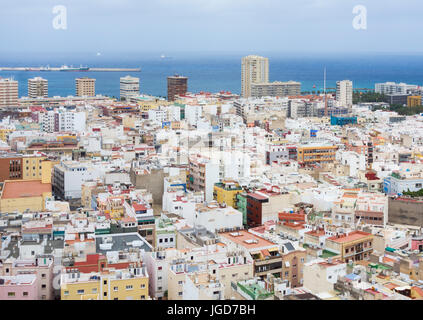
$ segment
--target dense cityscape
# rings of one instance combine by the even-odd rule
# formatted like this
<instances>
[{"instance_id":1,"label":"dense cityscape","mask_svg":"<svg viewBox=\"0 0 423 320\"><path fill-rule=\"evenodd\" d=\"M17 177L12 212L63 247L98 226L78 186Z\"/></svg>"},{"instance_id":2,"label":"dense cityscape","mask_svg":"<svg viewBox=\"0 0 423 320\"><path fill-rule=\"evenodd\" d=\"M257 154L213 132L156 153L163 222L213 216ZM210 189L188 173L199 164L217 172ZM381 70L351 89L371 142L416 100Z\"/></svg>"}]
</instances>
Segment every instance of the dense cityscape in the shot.
<instances>
[{"instance_id":1,"label":"dense cityscape","mask_svg":"<svg viewBox=\"0 0 423 320\"><path fill-rule=\"evenodd\" d=\"M0 78L0 300L423 300L423 128L422 89L419 85L393 82L375 83L374 88L354 89L353 81L338 79L335 89L326 88L326 70L322 70L324 89L304 93L298 80L269 82L269 58L250 54L241 59L241 95L230 92L189 92L189 77L170 74L167 78L167 98L141 94L142 77L127 76L120 78L120 98L96 93L96 80L82 70L75 71L75 96L48 96L49 81L39 76L28 79L28 93L19 96L18 81L11 78Z\"/></svg>"}]
</instances>

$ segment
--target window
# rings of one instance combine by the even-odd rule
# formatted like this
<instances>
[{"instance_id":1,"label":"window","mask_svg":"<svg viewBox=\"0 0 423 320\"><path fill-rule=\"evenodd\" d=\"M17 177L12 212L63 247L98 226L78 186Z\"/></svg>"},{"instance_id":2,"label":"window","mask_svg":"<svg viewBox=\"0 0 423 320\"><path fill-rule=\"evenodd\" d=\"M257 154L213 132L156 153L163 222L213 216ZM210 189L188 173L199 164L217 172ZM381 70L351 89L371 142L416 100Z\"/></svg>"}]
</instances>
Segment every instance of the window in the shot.
<instances>
[{"instance_id":1,"label":"window","mask_svg":"<svg viewBox=\"0 0 423 320\"><path fill-rule=\"evenodd\" d=\"M46 288L46 284L42 284L41 288L42 286L42 289L45 289Z\"/></svg>"},{"instance_id":2,"label":"window","mask_svg":"<svg viewBox=\"0 0 423 320\"><path fill-rule=\"evenodd\" d=\"M107 296L107 292L104 292L104 296L106 297Z\"/></svg>"},{"instance_id":3,"label":"window","mask_svg":"<svg viewBox=\"0 0 423 320\"><path fill-rule=\"evenodd\" d=\"M46 278L46 274L42 274L42 278Z\"/></svg>"},{"instance_id":4,"label":"window","mask_svg":"<svg viewBox=\"0 0 423 320\"><path fill-rule=\"evenodd\" d=\"M80 295L84 294L84 290L83 289L81 290L77 290L77 294L82 294Z\"/></svg>"},{"instance_id":5,"label":"window","mask_svg":"<svg viewBox=\"0 0 423 320\"><path fill-rule=\"evenodd\" d=\"M107 285L107 280L104 280L103 284L104 282L104 285Z\"/></svg>"},{"instance_id":6,"label":"window","mask_svg":"<svg viewBox=\"0 0 423 320\"><path fill-rule=\"evenodd\" d=\"M14 297L15 296L15 292L8 292L8 296L10 297Z\"/></svg>"},{"instance_id":7,"label":"window","mask_svg":"<svg viewBox=\"0 0 423 320\"><path fill-rule=\"evenodd\" d=\"M118 300L117 296L115 299L114 297L114 300Z\"/></svg>"},{"instance_id":8,"label":"window","mask_svg":"<svg viewBox=\"0 0 423 320\"><path fill-rule=\"evenodd\" d=\"M66 296L69 295L69 291L64 291L64 295Z\"/></svg>"},{"instance_id":9,"label":"window","mask_svg":"<svg viewBox=\"0 0 423 320\"><path fill-rule=\"evenodd\" d=\"M114 291L118 291L118 287L114 287Z\"/></svg>"},{"instance_id":10,"label":"window","mask_svg":"<svg viewBox=\"0 0 423 320\"><path fill-rule=\"evenodd\" d=\"M178 281L178 284L181 285L183 284L183 281Z\"/></svg>"},{"instance_id":11,"label":"window","mask_svg":"<svg viewBox=\"0 0 423 320\"><path fill-rule=\"evenodd\" d=\"M159 265L158 270L162 270L162 266L160 266Z\"/></svg>"},{"instance_id":12,"label":"window","mask_svg":"<svg viewBox=\"0 0 423 320\"><path fill-rule=\"evenodd\" d=\"M23 292L23 296L28 296L28 292Z\"/></svg>"},{"instance_id":13,"label":"window","mask_svg":"<svg viewBox=\"0 0 423 320\"><path fill-rule=\"evenodd\" d=\"M144 300L145 299L145 295L141 295L141 299Z\"/></svg>"},{"instance_id":14,"label":"window","mask_svg":"<svg viewBox=\"0 0 423 320\"><path fill-rule=\"evenodd\" d=\"M132 290L133 288L133 286L131 285L127 285L126 288L126 290Z\"/></svg>"},{"instance_id":15,"label":"window","mask_svg":"<svg viewBox=\"0 0 423 320\"><path fill-rule=\"evenodd\" d=\"M178 292L178 296L182 296L183 294L183 292Z\"/></svg>"}]
</instances>

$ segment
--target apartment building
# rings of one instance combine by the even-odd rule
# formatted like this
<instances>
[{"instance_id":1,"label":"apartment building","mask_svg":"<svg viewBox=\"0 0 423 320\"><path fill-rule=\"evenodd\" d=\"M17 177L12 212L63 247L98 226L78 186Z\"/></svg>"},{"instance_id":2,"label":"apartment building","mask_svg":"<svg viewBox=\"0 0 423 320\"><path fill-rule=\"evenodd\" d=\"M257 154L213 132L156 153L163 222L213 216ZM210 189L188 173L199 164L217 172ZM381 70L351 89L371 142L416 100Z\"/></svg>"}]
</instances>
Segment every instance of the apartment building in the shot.
<instances>
[{"instance_id":1,"label":"apartment building","mask_svg":"<svg viewBox=\"0 0 423 320\"><path fill-rule=\"evenodd\" d=\"M237 209L237 195L243 192L243 190L240 186L236 181L228 180L224 180L220 183L216 183L214 187L214 199L220 204L225 204L230 207Z\"/></svg>"},{"instance_id":2,"label":"apartment building","mask_svg":"<svg viewBox=\"0 0 423 320\"><path fill-rule=\"evenodd\" d=\"M209 159L201 156L197 154L197 155L189 157L189 169L187 179L187 188L194 191L203 191L204 193L205 201L213 201L213 190L215 183L219 183L219 165L214 163Z\"/></svg>"},{"instance_id":3,"label":"apartment building","mask_svg":"<svg viewBox=\"0 0 423 320\"><path fill-rule=\"evenodd\" d=\"M48 96L48 80L40 77L34 77L36 78L32 78L28 79L28 97L31 98L36 98L40 97L43 98L47 98Z\"/></svg>"},{"instance_id":4,"label":"apartment building","mask_svg":"<svg viewBox=\"0 0 423 320\"><path fill-rule=\"evenodd\" d=\"M347 264L340 260L335 260L321 261L317 260L304 264L304 287L310 290L314 294L333 293L334 289L334 285L338 279L346 275L347 273Z\"/></svg>"},{"instance_id":5,"label":"apartment building","mask_svg":"<svg viewBox=\"0 0 423 320\"><path fill-rule=\"evenodd\" d=\"M145 267L131 267L124 270L116 270L112 269L99 272L81 273L76 270L66 270L61 276L61 300L144 300L149 299L148 288L148 275Z\"/></svg>"},{"instance_id":6,"label":"apartment building","mask_svg":"<svg viewBox=\"0 0 423 320\"><path fill-rule=\"evenodd\" d=\"M367 260L370 258L370 255L373 251L373 240L374 236L369 233L361 231L353 231L348 233L342 234L338 234L332 237L326 239L326 243L325 245L327 249L335 253L340 255L340 259L345 262Z\"/></svg>"},{"instance_id":7,"label":"apartment building","mask_svg":"<svg viewBox=\"0 0 423 320\"><path fill-rule=\"evenodd\" d=\"M83 111L69 110L63 107L52 110L33 113L33 119L39 123L41 131L50 133L57 132L83 132L86 127L86 113Z\"/></svg>"},{"instance_id":8,"label":"apartment building","mask_svg":"<svg viewBox=\"0 0 423 320\"><path fill-rule=\"evenodd\" d=\"M293 96L297 96L301 94L301 82L290 81L286 82L281 82L259 83L251 83L251 96L260 98L263 97L280 97Z\"/></svg>"},{"instance_id":9,"label":"apartment building","mask_svg":"<svg viewBox=\"0 0 423 320\"><path fill-rule=\"evenodd\" d=\"M73 161L62 161L61 163L54 166L53 169L53 181L52 183L55 196L61 199L80 199L82 194L82 183L90 180L94 180L100 177L100 171L94 168L88 163Z\"/></svg>"},{"instance_id":10,"label":"apartment building","mask_svg":"<svg viewBox=\"0 0 423 320\"><path fill-rule=\"evenodd\" d=\"M408 107L412 107L421 106L422 104L422 96L408 96L407 99L407 105Z\"/></svg>"},{"instance_id":11,"label":"apartment building","mask_svg":"<svg viewBox=\"0 0 423 320\"><path fill-rule=\"evenodd\" d=\"M384 83L376 83L375 86L375 92L387 95L388 94L407 94L409 90L416 90L418 86L416 85L412 85L404 83L386 82Z\"/></svg>"},{"instance_id":12,"label":"apartment building","mask_svg":"<svg viewBox=\"0 0 423 320\"><path fill-rule=\"evenodd\" d=\"M393 171L390 176L389 176L384 179L383 188L384 193L388 195L396 195L401 194L405 191L409 191L413 192L418 191L423 188L423 174L418 170L408 170L406 171Z\"/></svg>"},{"instance_id":13,"label":"apartment building","mask_svg":"<svg viewBox=\"0 0 423 320\"><path fill-rule=\"evenodd\" d=\"M337 81L336 86L336 100L340 106L351 108L353 104L353 82L349 80L343 80L341 81Z\"/></svg>"},{"instance_id":14,"label":"apartment building","mask_svg":"<svg viewBox=\"0 0 423 320\"><path fill-rule=\"evenodd\" d=\"M34 274L38 280L34 283L38 286L35 291L38 295L32 299L37 300L52 300L54 291L53 286L53 281L54 273L53 275L54 259L52 255L39 255L31 260L24 260L18 259L13 261L11 260L7 260L0 264L0 280L2 276L16 276L28 274Z\"/></svg>"},{"instance_id":15,"label":"apartment building","mask_svg":"<svg viewBox=\"0 0 423 320\"><path fill-rule=\"evenodd\" d=\"M269 62L268 58L263 57L254 55L250 55L242 58L241 63L241 93L242 97L247 98L252 96L252 84L257 83L269 83Z\"/></svg>"},{"instance_id":16,"label":"apartment building","mask_svg":"<svg viewBox=\"0 0 423 320\"><path fill-rule=\"evenodd\" d=\"M10 78L0 78L0 107L17 107L18 105L18 81L14 80Z\"/></svg>"},{"instance_id":17,"label":"apartment building","mask_svg":"<svg viewBox=\"0 0 423 320\"><path fill-rule=\"evenodd\" d=\"M238 249L246 250L251 256L254 261L254 276L266 277L268 273L274 274L280 277L282 275L283 265L282 253L280 247L276 244L259 236L244 230L240 230L236 231L219 233L219 236L222 242L229 246L233 245Z\"/></svg>"},{"instance_id":18,"label":"apartment building","mask_svg":"<svg viewBox=\"0 0 423 320\"><path fill-rule=\"evenodd\" d=\"M275 186L271 187L266 189L266 188L247 193L247 206L246 211L247 223L249 227L254 227L262 225L268 221L278 221L278 214L281 208L289 207L290 203L290 193L284 192L279 188Z\"/></svg>"},{"instance_id":19,"label":"apartment building","mask_svg":"<svg viewBox=\"0 0 423 320\"><path fill-rule=\"evenodd\" d=\"M76 85L76 96L79 97L91 97L95 96L95 85L96 79L88 78L89 77L85 77L81 78L77 78L75 81Z\"/></svg>"},{"instance_id":20,"label":"apartment building","mask_svg":"<svg viewBox=\"0 0 423 320\"><path fill-rule=\"evenodd\" d=\"M324 163L331 163L335 161L336 157L336 151L338 150L338 146L330 145L309 144L305 145L297 146L297 156L298 162L305 164Z\"/></svg>"},{"instance_id":21,"label":"apartment building","mask_svg":"<svg viewBox=\"0 0 423 320\"><path fill-rule=\"evenodd\" d=\"M126 101L130 100L130 98L139 96L140 94L140 79L136 77L132 77L128 75L128 76L120 78L120 96L121 100L126 100Z\"/></svg>"},{"instance_id":22,"label":"apartment building","mask_svg":"<svg viewBox=\"0 0 423 320\"><path fill-rule=\"evenodd\" d=\"M180 250L177 255L173 255L173 259L169 261L168 274L168 284L169 300L195 299L213 299L218 300L231 298L231 283L247 279L253 278L253 261L250 255L243 250L238 250L221 243L213 245L189 250ZM204 289L198 286L199 283L203 284ZM170 255L171 251L167 251L166 256Z\"/></svg>"},{"instance_id":23,"label":"apartment building","mask_svg":"<svg viewBox=\"0 0 423 320\"><path fill-rule=\"evenodd\" d=\"M361 222L368 225L372 225L385 226L388 221L388 197L383 194L375 193L366 193L360 192L356 202L355 217L354 221L357 223Z\"/></svg>"},{"instance_id":24,"label":"apartment building","mask_svg":"<svg viewBox=\"0 0 423 320\"><path fill-rule=\"evenodd\" d=\"M29 273L27 274L22 274L10 276L0 276L0 300L37 300L39 295L38 290L38 281L36 273Z\"/></svg>"},{"instance_id":25,"label":"apartment building","mask_svg":"<svg viewBox=\"0 0 423 320\"><path fill-rule=\"evenodd\" d=\"M167 93L168 101L175 101L177 95L178 96L182 96L186 94L188 90L188 78L183 76L177 75L173 75L175 76L169 76L167 79Z\"/></svg>"}]
</instances>

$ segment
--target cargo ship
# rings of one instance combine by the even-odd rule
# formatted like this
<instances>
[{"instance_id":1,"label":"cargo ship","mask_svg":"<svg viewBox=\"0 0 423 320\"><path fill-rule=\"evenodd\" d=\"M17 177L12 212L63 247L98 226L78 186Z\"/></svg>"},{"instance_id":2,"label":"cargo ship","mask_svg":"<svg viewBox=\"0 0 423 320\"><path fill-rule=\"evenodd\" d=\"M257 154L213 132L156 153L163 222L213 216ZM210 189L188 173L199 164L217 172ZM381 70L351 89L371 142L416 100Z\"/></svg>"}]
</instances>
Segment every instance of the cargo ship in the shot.
<instances>
[{"instance_id":1,"label":"cargo ship","mask_svg":"<svg viewBox=\"0 0 423 320\"><path fill-rule=\"evenodd\" d=\"M70 67L66 65L62 65L60 69L58 70L61 71L89 71L89 67L84 67L80 66L79 68L77 67L75 68L71 66Z\"/></svg>"}]
</instances>

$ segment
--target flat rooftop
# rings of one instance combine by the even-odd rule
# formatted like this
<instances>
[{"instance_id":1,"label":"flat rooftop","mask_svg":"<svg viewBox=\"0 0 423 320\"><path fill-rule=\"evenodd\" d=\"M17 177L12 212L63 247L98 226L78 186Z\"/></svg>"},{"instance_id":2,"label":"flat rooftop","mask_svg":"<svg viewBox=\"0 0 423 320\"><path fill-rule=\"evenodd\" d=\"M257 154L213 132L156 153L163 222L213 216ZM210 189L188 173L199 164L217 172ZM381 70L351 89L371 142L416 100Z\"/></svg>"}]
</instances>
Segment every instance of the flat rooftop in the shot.
<instances>
[{"instance_id":1,"label":"flat rooftop","mask_svg":"<svg viewBox=\"0 0 423 320\"><path fill-rule=\"evenodd\" d=\"M238 231L219 233L219 235L229 240L250 250L253 249L257 249L265 247L276 246L276 244L272 242L244 230L238 230Z\"/></svg>"},{"instance_id":2,"label":"flat rooftop","mask_svg":"<svg viewBox=\"0 0 423 320\"><path fill-rule=\"evenodd\" d=\"M328 239L338 243L342 243L349 242L361 239L372 235L369 233L364 232L360 231L353 231L346 235L335 236L333 237L328 238Z\"/></svg>"},{"instance_id":3,"label":"flat rooftop","mask_svg":"<svg viewBox=\"0 0 423 320\"><path fill-rule=\"evenodd\" d=\"M44 193L48 192L52 192L52 187L50 183L41 183L41 180L32 180L28 181L5 181L3 191L1 198L4 199L20 198L27 197L40 197Z\"/></svg>"}]
</instances>

